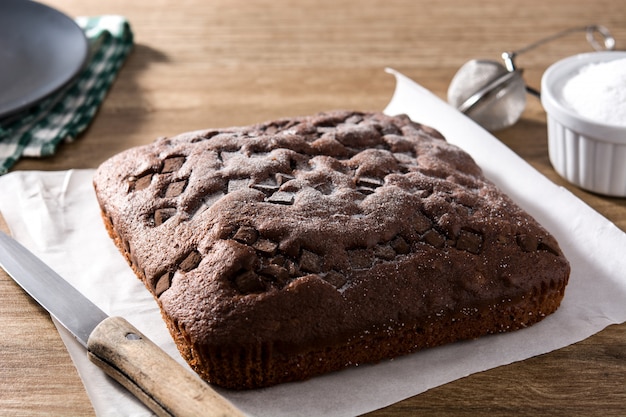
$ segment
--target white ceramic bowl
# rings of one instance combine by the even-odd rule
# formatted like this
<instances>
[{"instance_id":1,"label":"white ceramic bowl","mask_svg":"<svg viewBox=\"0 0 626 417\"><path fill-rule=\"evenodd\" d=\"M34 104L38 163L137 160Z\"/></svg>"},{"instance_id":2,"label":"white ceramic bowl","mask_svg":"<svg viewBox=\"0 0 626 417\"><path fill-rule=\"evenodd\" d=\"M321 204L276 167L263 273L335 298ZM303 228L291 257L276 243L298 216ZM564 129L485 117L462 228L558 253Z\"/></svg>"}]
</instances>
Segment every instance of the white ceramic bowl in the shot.
<instances>
[{"instance_id":1,"label":"white ceramic bowl","mask_svg":"<svg viewBox=\"0 0 626 417\"><path fill-rule=\"evenodd\" d=\"M567 81L578 73L583 66L626 58L626 51L607 51L582 54L570 57L557 62L548 68L542 77L541 88L541 102L547 114L549 152L550 160L556 171L568 181L584 189L601 194L626 198L626 127L608 124L581 116L567 105L563 98L563 89Z\"/></svg>"}]
</instances>

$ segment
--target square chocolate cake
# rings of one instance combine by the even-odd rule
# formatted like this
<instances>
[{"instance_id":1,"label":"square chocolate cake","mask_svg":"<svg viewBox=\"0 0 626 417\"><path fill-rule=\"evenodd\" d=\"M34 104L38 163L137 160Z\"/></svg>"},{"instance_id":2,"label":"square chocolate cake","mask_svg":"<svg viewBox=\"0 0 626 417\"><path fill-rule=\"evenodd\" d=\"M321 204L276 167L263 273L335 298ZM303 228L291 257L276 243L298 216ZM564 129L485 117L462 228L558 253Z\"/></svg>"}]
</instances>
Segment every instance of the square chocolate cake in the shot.
<instances>
[{"instance_id":1,"label":"square chocolate cake","mask_svg":"<svg viewBox=\"0 0 626 417\"><path fill-rule=\"evenodd\" d=\"M152 294L183 357L200 376L213 384L234 389L249 389L303 379L363 363L372 363L441 344L524 328L555 312L562 300L571 268L554 237L482 175L482 171L467 153L447 142L437 131L405 117L354 111L334 111L305 117L285 119L249 126L186 133L128 150L101 164L93 180L107 230L133 269Z\"/></svg>"}]
</instances>

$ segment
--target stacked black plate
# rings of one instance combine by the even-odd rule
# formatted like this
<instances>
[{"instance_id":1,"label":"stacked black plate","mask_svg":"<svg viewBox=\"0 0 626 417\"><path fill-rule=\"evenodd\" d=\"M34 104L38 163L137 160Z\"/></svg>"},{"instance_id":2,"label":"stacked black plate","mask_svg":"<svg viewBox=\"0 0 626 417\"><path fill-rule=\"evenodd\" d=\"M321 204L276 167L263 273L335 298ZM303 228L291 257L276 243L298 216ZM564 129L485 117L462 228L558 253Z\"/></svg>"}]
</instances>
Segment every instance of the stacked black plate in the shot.
<instances>
[{"instance_id":1,"label":"stacked black plate","mask_svg":"<svg viewBox=\"0 0 626 417\"><path fill-rule=\"evenodd\" d=\"M75 21L59 11L39 3L28 0L0 0L0 122L32 107L68 85L81 71L87 59L89 47L85 34Z\"/></svg>"}]
</instances>

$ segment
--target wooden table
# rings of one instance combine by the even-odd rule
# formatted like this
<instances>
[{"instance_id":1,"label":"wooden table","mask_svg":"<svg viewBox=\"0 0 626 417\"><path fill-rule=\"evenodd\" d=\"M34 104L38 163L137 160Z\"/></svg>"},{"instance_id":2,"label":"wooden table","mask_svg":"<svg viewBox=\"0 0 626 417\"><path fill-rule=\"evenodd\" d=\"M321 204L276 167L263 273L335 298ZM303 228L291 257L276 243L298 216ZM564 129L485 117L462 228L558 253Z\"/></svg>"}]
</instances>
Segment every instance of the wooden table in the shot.
<instances>
[{"instance_id":1,"label":"wooden table","mask_svg":"<svg viewBox=\"0 0 626 417\"><path fill-rule=\"evenodd\" d=\"M150 142L157 137L201 128L237 125L337 108L382 110L392 95L395 80L383 71L386 66L396 68L444 99L451 78L462 64L473 57L499 60L501 51L515 49L564 29L595 23L606 25L616 38L619 50L626 46L626 9L622 0L569 1L565 0L485 0L467 1L375 0L349 1L334 0L274 1L224 0L155 0L148 2L121 0L46 0L51 5L72 16L120 13L130 19L137 45L88 131L76 142L63 145L56 156L43 160L23 160L16 165L16 170L63 170L71 168L93 168L110 156L129 147ZM466 377L370 414L374 416L428 415L433 416L603 416L626 415L626 324L611 327L575 345L521 362ZM38 415L93 416L93 410L59 336L46 313L1 272L0 283L0 415ZM527 109L518 124L495 135L551 180L566 187L622 229L626 231L626 200L596 196L569 185L554 172L548 159L545 114L538 100L530 96ZM525 69L527 84L538 87L543 71L555 60L591 49L579 32L520 56L516 62Z\"/></svg>"}]
</instances>

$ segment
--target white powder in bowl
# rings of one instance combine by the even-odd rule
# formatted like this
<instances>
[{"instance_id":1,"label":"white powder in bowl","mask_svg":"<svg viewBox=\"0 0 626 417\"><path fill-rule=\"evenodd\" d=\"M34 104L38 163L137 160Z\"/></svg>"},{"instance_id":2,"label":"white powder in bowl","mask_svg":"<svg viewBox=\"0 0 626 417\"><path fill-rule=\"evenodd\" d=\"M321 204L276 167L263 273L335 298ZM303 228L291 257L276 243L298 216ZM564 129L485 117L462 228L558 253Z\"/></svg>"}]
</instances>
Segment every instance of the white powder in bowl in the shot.
<instances>
[{"instance_id":1,"label":"white powder in bowl","mask_svg":"<svg viewBox=\"0 0 626 417\"><path fill-rule=\"evenodd\" d=\"M590 64L582 68L579 73L567 81L563 89L563 97L566 103L575 111L581 115L597 122L626 127L626 57L604 63Z\"/></svg>"}]
</instances>

